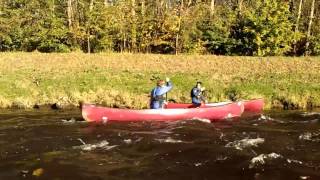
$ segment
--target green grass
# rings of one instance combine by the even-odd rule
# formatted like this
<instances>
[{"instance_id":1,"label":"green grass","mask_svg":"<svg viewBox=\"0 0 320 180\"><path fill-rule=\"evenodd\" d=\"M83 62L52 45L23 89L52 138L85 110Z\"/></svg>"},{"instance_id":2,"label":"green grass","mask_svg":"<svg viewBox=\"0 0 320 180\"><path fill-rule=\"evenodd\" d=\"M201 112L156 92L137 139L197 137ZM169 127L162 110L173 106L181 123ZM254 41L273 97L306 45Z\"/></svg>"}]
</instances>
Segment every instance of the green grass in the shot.
<instances>
[{"instance_id":1,"label":"green grass","mask_svg":"<svg viewBox=\"0 0 320 180\"><path fill-rule=\"evenodd\" d=\"M147 108L150 90L154 87L157 78L171 77L175 88L169 93L169 97L180 102L190 102L190 90L197 80L201 80L208 91L208 97L211 102L228 100L228 94L232 93L241 99L262 98L266 99L266 108L281 107L285 104L289 104L295 108L306 108L311 105L320 107L320 57L304 57L300 58L280 57L268 57L264 58L250 57L235 57L217 56L183 55L176 56L172 55L130 54L94 54L90 55L81 53L59 54L19 53L0 53L0 108L16 107L31 108L35 105L44 105L57 104L63 106L78 106L80 101L103 104L112 107Z\"/></svg>"}]
</instances>

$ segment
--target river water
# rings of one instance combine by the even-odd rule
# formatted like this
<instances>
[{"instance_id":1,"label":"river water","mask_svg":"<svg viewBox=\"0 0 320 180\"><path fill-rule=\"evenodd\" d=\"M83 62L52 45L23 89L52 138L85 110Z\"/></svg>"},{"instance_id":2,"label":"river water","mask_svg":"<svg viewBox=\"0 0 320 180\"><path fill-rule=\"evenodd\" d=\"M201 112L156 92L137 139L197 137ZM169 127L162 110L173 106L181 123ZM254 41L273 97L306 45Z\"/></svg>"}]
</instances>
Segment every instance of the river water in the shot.
<instances>
[{"instance_id":1,"label":"river water","mask_svg":"<svg viewBox=\"0 0 320 180\"><path fill-rule=\"evenodd\" d=\"M272 111L266 112L261 116L219 123L208 123L194 120L169 123L144 122L136 123L122 123L92 124L81 121L80 111L17 111L1 110L0 115L0 180L27 179L52 179L56 180L73 179L79 180L84 179L115 179L119 180L130 179L193 179L197 180L206 179L241 179L245 180L256 179L262 180L293 179L320 179L320 111L307 112L295 111Z\"/></svg>"}]
</instances>

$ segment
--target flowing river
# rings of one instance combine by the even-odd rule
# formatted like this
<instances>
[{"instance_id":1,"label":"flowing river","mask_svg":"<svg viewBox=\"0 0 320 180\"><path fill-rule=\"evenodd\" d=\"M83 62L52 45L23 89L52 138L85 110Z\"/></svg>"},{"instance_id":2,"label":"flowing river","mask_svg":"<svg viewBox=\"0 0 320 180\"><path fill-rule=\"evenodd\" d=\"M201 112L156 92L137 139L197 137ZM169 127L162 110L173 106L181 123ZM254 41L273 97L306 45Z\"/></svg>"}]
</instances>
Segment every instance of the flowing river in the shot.
<instances>
[{"instance_id":1,"label":"flowing river","mask_svg":"<svg viewBox=\"0 0 320 180\"><path fill-rule=\"evenodd\" d=\"M118 180L137 179L170 179L174 180L181 179L185 180L190 179L199 180L212 179L231 180L238 179L248 180L252 179L267 180L298 179L320 179L320 110L315 110L311 112L293 111L269 111L258 117L237 120L217 123L208 123L194 120L169 123L150 122L132 123L122 123L92 124L82 121L80 111L47 111L41 110L35 111L4 110L0 111L0 180L7 180L24 179L87 180L114 179Z\"/></svg>"}]
</instances>

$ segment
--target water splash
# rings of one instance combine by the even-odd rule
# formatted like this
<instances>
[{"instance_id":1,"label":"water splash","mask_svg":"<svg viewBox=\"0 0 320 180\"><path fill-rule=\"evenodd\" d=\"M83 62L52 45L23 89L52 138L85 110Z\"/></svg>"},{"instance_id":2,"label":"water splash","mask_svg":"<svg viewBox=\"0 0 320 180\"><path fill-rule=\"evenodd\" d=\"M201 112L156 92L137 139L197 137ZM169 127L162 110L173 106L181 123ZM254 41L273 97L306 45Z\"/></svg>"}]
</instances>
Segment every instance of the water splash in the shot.
<instances>
[{"instance_id":1,"label":"water splash","mask_svg":"<svg viewBox=\"0 0 320 180\"><path fill-rule=\"evenodd\" d=\"M125 144L132 144L132 140L130 139L125 139L123 140Z\"/></svg>"},{"instance_id":2,"label":"water splash","mask_svg":"<svg viewBox=\"0 0 320 180\"><path fill-rule=\"evenodd\" d=\"M181 140L177 140L170 137L169 137L165 139L154 139L157 141L161 143L185 143Z\"/></svg>"},{"instance_id":3,"label":"water splash","mask_svg":"<svg viewBox=\"0 0 320 180\"><path fill-rule=\"evenodd\" d=\"M211 123L211 120L207 119L195 118L191 120L199 121L205 123Z\"/></svg>"},{"instance_id":4,"label":"water splash","mask_svg":"<svg viewBox=\"0 0 320 180\"><path fill-rule=\"evenodd\" d=\"M287 122L277 119L275 119L267 115L261 114L261 115L257 120L257 121L264 122L273 122L281 124L283 124Z\"/></svg>"},{"instance_id":5,"label":"water splash","mask_svg":"<svg viewBox=\"0 0 320 180\"><path fill-rule=\"evenodd\" d=\"M316 132L310 133L312 132L308 132L301 134L299 137L300 140L310 141L315 142L319 142L320 140L320 132Z\"/></svg>"},{"instance_id":6,"label":"water splash","mask_svg":"<svg viewBox=\"0 0 320 180\"><path fill-rule=\"evenodd\" d=\"M294 123L295 124L299 123L303 124L310 123L315 123L319 122L319 119L312 119L312 120L298 121L289 121L289 123Z\"/></svg>"},{"instance_id":7,"label":"water splash","mask_svg":"<svg viewBox=\"0 0 320 180\"><path fill-rule=\"evenodd\" d=\"M245 139L233 141L234 142L230 142L224 146L227 147L232 147L238 150L243 150L245 148L252 147L256 147L260 144L264 143L264 138L259 138L253 139L245 138Z\"/></svg>"},{"instance_id":8,"label":"water splash","mask_svg":"<svg viewBox=\"0 0 320 180\"><path fill-rule=\"evenodd\" d=\"M292 163L301 164L299 165L303 164L303 162L298 160L292 159L287 159L287 161L290 165Z\"/></svg>"},{"instance_id":9,"label":"water splash","mask_svg":"<svg viewBox=\"0 0 320 180\"><path fill-rule=\"evenodd\" d=\"M79 146L75 146L72 148L76 149L80 149L84 151L92 151L96 149L110 150L118 146L119 145L112 145L110 146L108 141L104 140L98 143L92 144L86 144L83 140L79 139L79 141L83 144Z\"/></svg>"},{"instance_id":10,"label":"water splash","mask_svg":"<svg viewBox=\"0 0 320 180\"><path fill-rule=\"evenodd\" d=\"M72 118L68 120L66 119L64 119L60 120L64 123L62 124L72 124L76 123L76 119L74 118Z\"/></svg>"},{"instance_id":11,"label":"water splash","mask_svg":"<svg viewBox=\"0 0 320 180\"><path fill-rule=\"evenodd\" d=\"M320 115L320 112L305 112L301 114L301 115L305 117L308 116Z\"/></svg>"},{"instance_id":12,"label":"water splash","mask_svg":"<svg viewBox=\"0 0 320 180\"><path fill-rule=\"evenodd\" d=\"M251 159L249 166L250 169L256 167L260 165L262 165L266 163L266 160L270 160L280 158L282 158L282 155L275 153L271 153L269 154L261 154Z\"/></svg>"}]
</instances>

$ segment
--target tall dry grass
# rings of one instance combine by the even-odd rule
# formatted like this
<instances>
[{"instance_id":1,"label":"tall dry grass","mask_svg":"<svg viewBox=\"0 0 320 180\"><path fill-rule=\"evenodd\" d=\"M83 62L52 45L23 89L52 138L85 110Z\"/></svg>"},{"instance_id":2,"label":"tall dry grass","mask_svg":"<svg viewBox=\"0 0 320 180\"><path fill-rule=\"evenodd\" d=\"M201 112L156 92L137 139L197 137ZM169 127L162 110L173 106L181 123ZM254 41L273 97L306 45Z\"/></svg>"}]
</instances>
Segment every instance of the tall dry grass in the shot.
<instances>
[{"instance_id":1,"label":"tall dry grass","mask_svg":"<svg viewBox=\"0 0 320 180\"><path fill-rule=\"evenodd\" d=\"M169 97L182 102L190 102L189 93L196 80L202 80L208 91L210 101L224 101L232 94L242 99L264 97L267 103L267 108L282 106L305 108L309 106L320 106L320 57L312 57L293 58L289 57L267 57L263 58L253 57L235 57L200 55L177 55L131 54L87 54L79 53L57 54L25 53L0 53L0 107L7 107L16 106L29 108L36 104L40 105L57 103L61 106L78 105L79 101L98 103L113 107L146 108L148 104L148 95L157 78L171 77L175 86Z\"/></svg>"}]
</instances>

